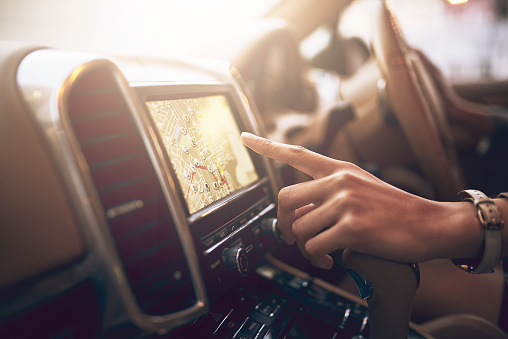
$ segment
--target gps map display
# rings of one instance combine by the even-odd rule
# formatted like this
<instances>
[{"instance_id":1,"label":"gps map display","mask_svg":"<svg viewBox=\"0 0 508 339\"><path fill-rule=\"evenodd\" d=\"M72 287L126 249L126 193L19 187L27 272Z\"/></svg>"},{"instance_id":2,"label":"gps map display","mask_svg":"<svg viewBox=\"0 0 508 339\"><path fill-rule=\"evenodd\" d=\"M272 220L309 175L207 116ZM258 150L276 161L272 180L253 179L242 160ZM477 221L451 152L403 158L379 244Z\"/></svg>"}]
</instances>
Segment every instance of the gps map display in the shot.
<instances>
[{"instance_id":1,"label":"gps map display","mask_svg":"<svg viewBox=\"0 0 508 339\"><path fill-rule=\"evenodd\" d=\"M227 98L222 95L211 96L185 99L149 101L146 104L161 136L179 183L188 209L191 214L212 203L256 181L259 177L248 153L240 138L240 131L233 117Z\"/></svg>"}]
</instances>

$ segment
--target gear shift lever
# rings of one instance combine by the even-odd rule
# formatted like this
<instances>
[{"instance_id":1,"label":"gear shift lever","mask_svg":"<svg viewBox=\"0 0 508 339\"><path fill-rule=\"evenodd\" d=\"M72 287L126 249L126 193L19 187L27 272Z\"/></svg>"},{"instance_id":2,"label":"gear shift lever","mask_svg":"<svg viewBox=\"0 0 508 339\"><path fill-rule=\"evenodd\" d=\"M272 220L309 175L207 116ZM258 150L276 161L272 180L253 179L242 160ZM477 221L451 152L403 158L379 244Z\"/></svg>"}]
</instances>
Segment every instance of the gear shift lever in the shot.
<instances>
[{"instance_id":1,"label":"gear shift lever","mask_svg":"<svg viewBox=\"0 0 508 339\"><path fill-rule=\"evenodd\" d=\"M413 300L419 284L419 272L418 265L405 264L389 261L372 256L353 252L347 249L343 253L342 259L344 267L350 270L350 274L356 282L361 297L367 300L369 307L369 314L371 339L386 338L408 338L410 314Z\"/></svg>"}]
</instances>

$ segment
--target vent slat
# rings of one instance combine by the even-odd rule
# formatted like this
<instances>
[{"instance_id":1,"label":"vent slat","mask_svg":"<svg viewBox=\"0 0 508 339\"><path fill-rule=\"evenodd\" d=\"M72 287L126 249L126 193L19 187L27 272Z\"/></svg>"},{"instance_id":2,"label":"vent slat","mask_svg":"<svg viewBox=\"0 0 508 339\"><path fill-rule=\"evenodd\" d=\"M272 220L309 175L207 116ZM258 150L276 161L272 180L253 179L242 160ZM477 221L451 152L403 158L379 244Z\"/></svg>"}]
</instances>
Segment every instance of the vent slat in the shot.
<instances>
[{"instance_id":1,"label":"vent slat","mask_svg":"<svg viewBox=\"0 0 508 339\"><path fill-rule=\"evenodd\" d=\"M161 205L162 203L159 198L155 199L149 200L144 200L144 207L131 213L119 216L114 219L109 221L109 223L112 233L117 240L117 241L121 241L123 237L127 237L136 232L152 225L155 223L159 223L161 219L157 217L161 215L160 210L165 207Z\"/></svg>"},{"instance_id":2,"label":"vent slat","mask_svg":"<svg viewBox=\"0 0 508 339\"><path fill-rule=\"evenodd\" d=\"M139 234L144 232L152 228L159 227L159 226L167 221L163 219L157 219L142 226L138 227L132 231L127 233L125 233L121 236L117 237L118 244L119 243L120 243L126 239L130 239L130 238L139 236Z\"/></svg>"},{"instance_id":3,"label":"vent slat","mask_svg":"<svg viewBox=\"0 0 508 339\"><path fill-rule=\"evenodd\" d=\"M159 196L158 187L156 179L152 177L145 181L136 183L127 187L122 187L114 191L106 192L100 195L101 201L105 211L114 206L116 206L129 201L138 199L144 201Z\"/></svg>"},{"instance_id":4,"label":"vent slat","mask_svg":"<svg viewBox=\"0 0 508 339\"><path fill-rule=\"evenodd\" d=\"M97 169L91 170L91 174L97 188L101 193L109 187L116 186L121 183L126 182L135 178L146 178L150 176L151 169L147 162L139 158L141 157L130 157L130 158L117 162L111 162L109 166L103 166Z\"/></svg>"},{"instance_id":5,"label":"vent slat","mask_svg":"<svg viewBox=\"0 0 508 339\"><path fill-rule=\"evenodd\" d=\"M158 224L147 228L137 234L133 234L131 237L126 237L118 241L117 244L118 249L122 257L125 258L125 262L128 263L144 256L157 249L158 246L166 245L174 243L173 238L175 234L171 230L167 221L162 223L158 221Z\"/></svg>"},{"instance_id":6,"label":"vent slat","mask_svg":"<svg viewBox=\"0 0 508 339\"><path fill-rule=\"evenodd\" d=\"M79 123L85 121L97 119L101 119L102 118L119 114L121 114L124 112L121 110L117 110L113 111L107 111L95 113L91 113L86 115L80 116L76 116L72 118L73 123Z\"/></svg>"},{"instance_id":7,"label":"vent slat","mask_svg":"<svg viewBox=\"0 0 508 339\"><path fill-rule=\"evenodd\" d=\"M100 144L87 145L83 145L82 149L90 167L93 168L103 166L112 161L117 161L122 158L129 157L137 157L145 153L143 146L139 143L137 134L131 134L121 138L108 140Z\"/></svg>"},{"instance_id":8,"label":"vent slat","mask_svg":"<svg viewBox=\"0 0 508 339\"><path fill-rule=\"evenodd\" d=\"M108 186L107 186L100 188L96 187L101 195L104 194L111 192L115 192L121 189L128 189L130 186L139 184L144 182L151 178L149 177L151 176L144 176L140 177L132 177L120 182L114 182L114 180L111 181Z\"/></svg>"},{"instance_id":9,"label":"vent slat","mask_svg":"<svg viewBox=\"0 0 508 339\"><path fill-rule=\"evenodd\" d=\"M93 142L93 139L100 139L102 137L125 134L136 134L136 130L132 122L125 117L125 113L115 115L105 116L99 119L83 120L78 123L75 123L77 136L80 141L89 144ZM94 143L100 142L99 140Z\"/></svg>"},{"instance_id":10,"label":"vent slat","mask_svg":"<svg viewBox=\"0 0 508 339\"><path fill-rule=\"evenodd\" d=\"M104 169L110 168L125 162L128 162L133 161L142 156L144 155L142 154L130 154L125 156L117 158L111 159L106 160L102 162L93 164L89 164L90 169L95 172L99 172Z\"/></svg>"},{"instance_id":11,"label":"vent slat","mask_svg":"<svg viewBox=\"0 0 508 339\"><path fill-rule=\"evenodd\" d=\"M126 263L125 267L126 271L131 279L131 283L134 285L138 282L157 273L162 268L160 264L161 260L163 261L166 266L178 266L173 259L176 253L174 246L160 246L150 252L134 261L134 260L129 263Z\"/></svg>"},{"instance_id":12,"label":"vent slat","mask_svg":"<svg viewBox=\"0 0 508 339\"><path fill-rule=\"evenodd\" d=\"M120 110L125 109L125 105L120 95L117 91L112 90L104 93L100 93L92 98L91 96L73 95L69 100L69 108L73 113L73 118L76 118L85 115L108 111L116 111Z\"/></svg>"}]
</instances>

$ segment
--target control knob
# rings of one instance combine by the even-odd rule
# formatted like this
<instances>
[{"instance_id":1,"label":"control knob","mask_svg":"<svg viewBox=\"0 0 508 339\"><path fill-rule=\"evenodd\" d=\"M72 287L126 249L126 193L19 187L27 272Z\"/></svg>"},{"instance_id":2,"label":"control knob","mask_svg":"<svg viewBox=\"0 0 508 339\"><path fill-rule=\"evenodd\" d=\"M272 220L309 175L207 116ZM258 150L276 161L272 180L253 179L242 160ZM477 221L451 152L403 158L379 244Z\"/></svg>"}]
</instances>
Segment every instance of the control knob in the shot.
<instances>
[{"instance_id":1,"label":"control knob","mask_svg":"<svg viewBox=\"0 0 508 339\"><path fill-rule=\"evenodd\" d=\"M249 272L249 264L247 252L244 248L240 247L234 247L230 248L226 248L223 252L223 260L227 267L231 269L236 270L243 276L246 276Z\"/></svg>"},{"instance_id":2,"label":"control knob","mask_svg":"<svg viewBox=\"0 0 508 339\"><path fill-rule=\"evenodd\" d=\"M275 218L266 218L261 221L261 228L264 234L272 235L278 242L284 242L284 239L281 232L280 231L277 226L277 219Z\"/></svg>"}]
</instances>

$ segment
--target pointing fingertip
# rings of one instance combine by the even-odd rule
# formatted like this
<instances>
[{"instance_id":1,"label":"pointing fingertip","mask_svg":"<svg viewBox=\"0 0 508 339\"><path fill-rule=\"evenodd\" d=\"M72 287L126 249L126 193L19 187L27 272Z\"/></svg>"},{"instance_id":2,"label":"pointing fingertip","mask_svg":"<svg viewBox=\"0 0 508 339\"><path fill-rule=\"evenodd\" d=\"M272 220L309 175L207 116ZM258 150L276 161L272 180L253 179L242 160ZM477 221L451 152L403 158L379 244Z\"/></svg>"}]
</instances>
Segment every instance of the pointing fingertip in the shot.
<instances>
[{"instance_id":1,"label":"pointing fingertip","mask_svg":"<svg viewBox=\"0 0 508 339\"><path fill-rule=\"evenodd\" d=\"M241 136L242 141L253 141L257 138L256 137L255 135L248 132L243 132L242 131Z\"/></svg>"}]
</instances>

